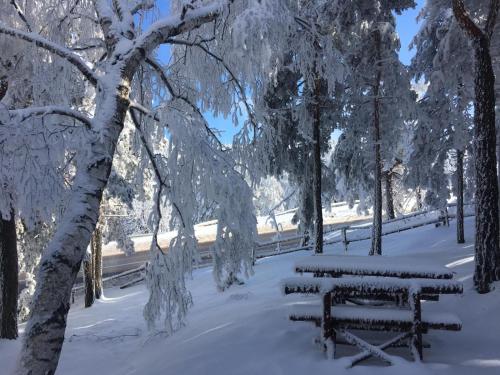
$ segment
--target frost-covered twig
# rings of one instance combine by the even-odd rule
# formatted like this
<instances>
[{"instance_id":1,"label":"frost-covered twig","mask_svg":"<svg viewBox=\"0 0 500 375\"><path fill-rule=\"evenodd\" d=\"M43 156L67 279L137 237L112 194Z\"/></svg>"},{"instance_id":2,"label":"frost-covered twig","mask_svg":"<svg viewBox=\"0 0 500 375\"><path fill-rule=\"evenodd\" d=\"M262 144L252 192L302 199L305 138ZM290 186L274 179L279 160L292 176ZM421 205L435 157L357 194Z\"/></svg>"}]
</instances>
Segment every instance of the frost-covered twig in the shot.
<instances>
[{"instance_id":1,"label":"frost-covered twig","mask_svg":"<svg viewBox=\"0 0 500 375\"><path fill-rule=\"evenodd\" d=\"M4 34L33 43L37 46L46 50L66 60L78 69L92 85L96 85L98 81L98 78L89 66L89 64L80 58L80 57L70 50L56 43L50 41L35 33L22 31L8 26L0 22L0 34Z\"/></svg>"},{"instance_id":2,"label":"frost-covered twig","mask_svg":"<svg viewBox=\"0 0 500 375\"><path fill-rule=\"evenodd\" d=\"M166 41L170 44L175 44L187 46L194 46L199 48L222 65L231 78L231 81L237 90L240 99L245 107L248 117L254 128L254 133L258 127L258 123L255 116L254 112L246 96L245 91L243 87L236 76L232 71L230 67L225 63L224 59L210 51L209 49L199 42L192 42L183 40L175 39L169 39Z\"/></svg>"},{"instance_id":3,"label":"frost-covered twig","mask_svg":"<svg viewBox=\"0 0 500 375\"><path fill-rule=\"evenodd\" d=\"M41 107L29 107L24 109L14 110L9 111L9 114L20 118L20 122L24 121L29 118L33 116L60 115L67 116L75 119L79 121L84 124L87 128L92 129L92 120L81 112L72 109L68 107L62 106L43 106Z\"/></svg>"},{"instance_id":4,"label":"frost-covered twig","mask_svg":"<svg viewBox=\"0 0 500 375\"><path fill-rule=\"evenodd\" d=\"M156 113L151 112L151 111L139 103L132 101L131 101L129 106L131 110L132 109L136 110L140 112L144 115L151 118L156 121L159 121L159 119Z\"/></svg>"},{"instance_id":5,"label":"frost-covered twig","mask_svg":"<svg viewBox=\"0 0 500 375\"><path fill-rule=\"evenodd\" d=\"M148 143L142 131L139 120L138 120L133 111L130 111L131 117L135 127L139 134L139 137L144 148L145 148L148 158L151 163L152 167L156 177L159 184L159 190L156 199L156 206L158 217L158 224L162 217L160 201L162 193L163 188L171 189L165 182L165 179L162 178L159 166L157 165L155 156ZM178 213L183 226L185 226L184 220L181 212L179 208L174 201L172 203L173 207L175 208ZM161 250L161 248L157 242L157 248ZM155 240L157 240L156 236L154 236ZM156 227L160 227L157 224Z\"/></svg>"},{"instance_id":6,"label":"frost-covered twig","mask_svg":"<svg viewBox=\"0 0 500 375\"><path fill-rule=\"evenodd\" d=\"M152 59L146 59L146 63L151 66L158 75L159 75L161 80L166 87L172 97L172 98L180 100L187 104L202 120L203 123L207 132L218 144L221 149L225 148L224 146L213 131L208 125L208 123L199 109L196 105L185 96L175 93L174 89L172 85L169 81L162 68L159 64Z\"/></svg>"},{"instance_id":7,"label":"frost-covered twig","mask_svg":"<svg viewBox=\"0 0 500 375\"><path fill-rule=\"evenodd\" d=\"M235 0L228 0L226 1L216 1L211 4L193 9L183 14L165 18L153 23L141 36L137 38L134 48L134 53L142 55L148 55L160 44L170 43L170 38L195 29L206 23L213 21L218 17L225 5L232 3Z\"/></svg>"},{"instance_id":8,"label":"frost-covered twig","mask_svg":"<svg viewBox=\"0 0 500 375\"><path fill-rule=\"evenodd\" d=\"M11 0L11 3L15 9L19 17L23 22L26 26L27 30L30 32L32 32L32 28L25 15L23 11L17 3L16 0Z\"/></svg>"}]
</instances>

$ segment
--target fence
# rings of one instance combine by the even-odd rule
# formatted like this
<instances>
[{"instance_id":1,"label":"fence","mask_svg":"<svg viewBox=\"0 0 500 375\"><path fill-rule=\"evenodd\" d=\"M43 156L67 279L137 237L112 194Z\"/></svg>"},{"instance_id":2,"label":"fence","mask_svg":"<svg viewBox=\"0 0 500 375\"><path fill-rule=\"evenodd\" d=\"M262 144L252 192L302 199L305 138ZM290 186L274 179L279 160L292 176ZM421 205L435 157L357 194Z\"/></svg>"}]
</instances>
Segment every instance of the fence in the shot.
<instances>
[{"instance_id":1,"label":"fence","mask_svg":"<svg viewBox=\"0 0 500 375\"><path fill-rule=\"evenodd\" d=\"M408 230L431 224L449 226L449 221L457 215L448 211L457 205L452 203L447 205L443 210L425 210L403 215L397 218L383 221L383 236ZM324 245L329 245L341 243L345 252L347 253L349 244L353 242L362 241L371 239L371 234L372 224L366 224L340 225L330 224L324 226ZM252 251L252 255L254 260L265 257L280 255L292 252L312 249L314 245L310 244L303 246L299 244L304 240L304 235L294 235L288 237L257 244ZM127 287L135 284L143 280L143 276L145 269L145 265L141 265L140 267L103 279L103 282L115 285L117 280L124 279L128 280L121 287ZM200 251L200 261L196 267L205 267L212 264L211 250ZM83 291L83 286L78 286L73 289L73 294L78 293ZM474 213L468 212L464 210L464 217L474 216ZM463 205L469 207L473 206L473 203Z\"/></svg>"}]
</instances>

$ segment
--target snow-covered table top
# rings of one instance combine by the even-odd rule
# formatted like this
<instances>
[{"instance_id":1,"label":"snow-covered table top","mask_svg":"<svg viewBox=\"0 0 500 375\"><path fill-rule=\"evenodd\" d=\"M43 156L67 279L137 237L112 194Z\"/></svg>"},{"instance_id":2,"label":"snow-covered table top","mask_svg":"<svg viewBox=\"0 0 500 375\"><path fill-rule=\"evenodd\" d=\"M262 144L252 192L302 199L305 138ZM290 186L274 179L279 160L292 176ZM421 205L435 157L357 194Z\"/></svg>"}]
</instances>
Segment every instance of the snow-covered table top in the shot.
<instances>
[{"instance_id":1,"label":"snow-covered table top","mask_svg":"<svg viewBox=\"0 0 500 375\"><path fill-rule=\"evenodd\" d=\"M443 279L449 279L453 278L453 273L448 268L420 259L401 256L396 257L376 256L324 255L313 255L302 259L296 262L294 268L296 272L308 272L334 274L338 276L343 275L354 275L377 276L404 278L420 278Z\"/></svg>"},{"instance_id":2,"label":"snow-covered table top","mask_svg":"<svg viewBox=\"0 0 500 375\"><path fill-rule=\"evenodd\" d=\"M463 287L461 282L447 279L426 279L422 278L406 279L391 277L369 276L345 276L340 278L295 276L282 280L281 286L283 294L296 293L323 293L339 291L346 292L350 290L375 294L380 293L397 293L413 291L418 293L441 294L453 294L462 293Z\"/></svg>"}]
</instances>

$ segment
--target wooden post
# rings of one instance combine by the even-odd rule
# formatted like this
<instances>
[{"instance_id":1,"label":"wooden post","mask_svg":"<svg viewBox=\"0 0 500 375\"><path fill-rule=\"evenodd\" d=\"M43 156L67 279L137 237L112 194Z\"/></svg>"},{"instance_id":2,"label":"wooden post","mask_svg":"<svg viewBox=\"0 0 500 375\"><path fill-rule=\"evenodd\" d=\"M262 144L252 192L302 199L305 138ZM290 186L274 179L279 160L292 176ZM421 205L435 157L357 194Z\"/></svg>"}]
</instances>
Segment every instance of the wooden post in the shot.
<instances>
[{"instance_id":1,"label":"wooden post","mask_svg":"<svg viewBox=\"0 0 500 375\"><path fill-rule=\"evenodd\" d=\"M348 246L349 242L347 240L347 227L344 227L340 230L342 230L342 239L344 246L344 251L346 254L348 250Z\"/></svg>"},{"instance_id":2,"label":"wooden post","mask_svg":"<svg viewBox=\"0 0 500 375\"><path fill-rule=\"evenodd\" d=\"M323 317L322 321L323 343L325 346L327 357L330 359L334 359L336 350L336 343L335 332L332 325L331 313L332 301L332 292L326 292L323 297Z\"/></svg>"},{"instance_id":3,"label":"wooden post","mask_svg":"<svg viewBox=\"0 0 500 375\"><path fill-rule=\"evenodd\" d=\"M422 340L421 317L421 313L420 292L410 291L409 302L410 300L410 306L413 313L413 321L410 342L410 349L415 361L423 360Z\"/></svg>"}]
</instances>

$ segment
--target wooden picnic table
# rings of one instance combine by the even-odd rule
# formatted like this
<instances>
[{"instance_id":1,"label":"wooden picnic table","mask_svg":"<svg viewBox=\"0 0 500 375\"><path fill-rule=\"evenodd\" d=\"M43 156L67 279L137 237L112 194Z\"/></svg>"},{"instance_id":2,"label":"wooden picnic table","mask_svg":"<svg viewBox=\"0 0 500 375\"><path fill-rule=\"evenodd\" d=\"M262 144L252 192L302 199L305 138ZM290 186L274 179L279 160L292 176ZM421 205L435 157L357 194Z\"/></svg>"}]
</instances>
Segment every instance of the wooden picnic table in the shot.
<instances>
[{"instance_id":1,"label":"wooden picnic table","mask_svg":"<svg viewBox=\"0 0 500 375\"><path fill-rule=\"evenodd\" d=\"M308 272L313 273L314 277L303 276L288 278L282 281L283 294L297 293L318 294L321 298L320 304L301 303L288 315L292 321L311 321L322 328L322 341L329 356L334 358L338 334L348 343L356 346L362 351L351 359L350 366L374 356L388 363L393 363L392 357L383 351L391 346L400 345L406 338L412 355L415 360L421 360L423 347L422 334L431 329L461 330L461 320L453 314L440 312L436 313L422 312L421 301L429 295L452 294L462 293L463 289L462 283L452 280L453 274L447 268L435 265L418 259L406 257L314 255L303 259L295 263L295 270L300 273ZM379 345L373 345L349 331L350 329L401 332L398 336ZM366 298L379 299L384 298L390 297L401 298L405 304L388 307L360 306L344 304L349 298Z\"/></svg>"}]
</instances>

